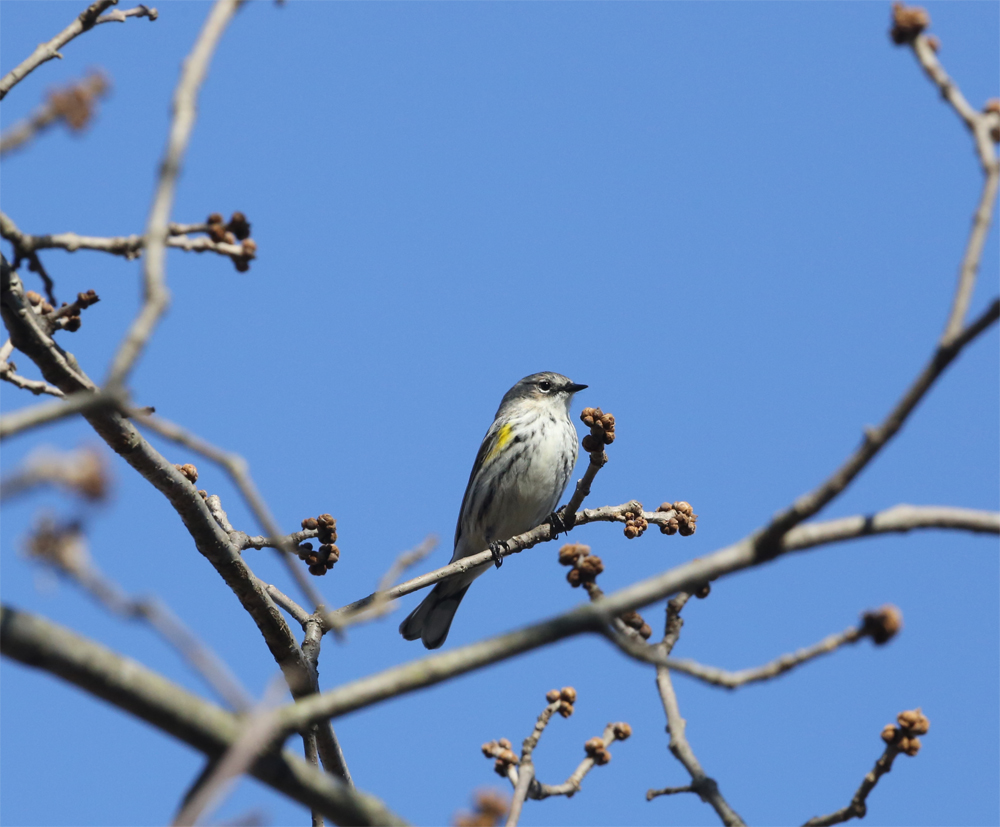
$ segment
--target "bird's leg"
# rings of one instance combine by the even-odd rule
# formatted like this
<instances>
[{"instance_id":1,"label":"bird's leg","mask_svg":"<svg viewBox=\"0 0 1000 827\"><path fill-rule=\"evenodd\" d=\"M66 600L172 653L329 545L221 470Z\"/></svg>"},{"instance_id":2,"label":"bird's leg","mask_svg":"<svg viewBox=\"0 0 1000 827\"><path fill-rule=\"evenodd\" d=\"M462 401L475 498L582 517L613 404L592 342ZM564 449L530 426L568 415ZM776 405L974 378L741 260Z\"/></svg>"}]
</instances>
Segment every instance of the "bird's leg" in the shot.
<instances>
[{"instance_id":1,"label":"bird's leg","mask_svg":"<svg viewBox=\"0 0 1000 827\"><path fill-rule=\"evenodd\" d=\"M503 552L508 550L507 543L502 541L493 541L488 545L492 554L494 563L497 569L501 567L503 560Z\"/></svg>"}]
</instances>

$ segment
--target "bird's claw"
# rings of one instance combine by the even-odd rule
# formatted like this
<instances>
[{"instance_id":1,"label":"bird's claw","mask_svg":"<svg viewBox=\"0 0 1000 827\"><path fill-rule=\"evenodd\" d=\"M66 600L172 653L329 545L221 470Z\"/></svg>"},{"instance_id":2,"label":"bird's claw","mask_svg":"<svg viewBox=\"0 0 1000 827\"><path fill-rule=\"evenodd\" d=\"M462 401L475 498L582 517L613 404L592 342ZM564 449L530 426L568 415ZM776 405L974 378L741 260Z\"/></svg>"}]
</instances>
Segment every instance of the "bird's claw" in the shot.
<instances>
[{"instance_id":1,"label":"bird's claw","mask_svg":"<svg viewBox=\"0 0 1000 827\"><path fill-rule=\"evenodd\" d=\"M552 539L556 539L560 533L566 533L568 528L559 512L554 512L548 517L547 521L550 526L552 534Z\"/></svg>"},{"instance_id":2,"label":"bird's claw","mask_svg":"<svg viewBox=\"0 0 1000 827\"><path fill-rule=\"evenodd\" d=\"M495 566L499 569L501 567L503 560L503 552L508 549L506 542L496 541L492 541L489 546Z\"/></svg>"}]
</instances>

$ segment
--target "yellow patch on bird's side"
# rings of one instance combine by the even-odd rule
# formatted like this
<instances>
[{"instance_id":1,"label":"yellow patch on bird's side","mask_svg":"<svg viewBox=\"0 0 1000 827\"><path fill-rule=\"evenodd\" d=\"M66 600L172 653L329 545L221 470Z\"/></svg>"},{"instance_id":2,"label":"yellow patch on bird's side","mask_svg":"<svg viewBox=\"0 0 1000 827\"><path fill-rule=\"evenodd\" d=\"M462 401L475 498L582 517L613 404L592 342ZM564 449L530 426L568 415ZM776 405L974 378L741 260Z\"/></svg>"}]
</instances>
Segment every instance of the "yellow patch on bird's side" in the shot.
<instances>
[{"instance_id":1,"label":"yellow patch on bird's side","mask_svg":"<svg viewBox=\"0 0 1000 827\"><path fill-rule=\"evenodd\" d=\"M512 428L511 424L505 424L500 429L497 435L496 442L484 460L484 464L492 460L502 449L510 439L512 434Z\"/></svg>"}]
</instances>

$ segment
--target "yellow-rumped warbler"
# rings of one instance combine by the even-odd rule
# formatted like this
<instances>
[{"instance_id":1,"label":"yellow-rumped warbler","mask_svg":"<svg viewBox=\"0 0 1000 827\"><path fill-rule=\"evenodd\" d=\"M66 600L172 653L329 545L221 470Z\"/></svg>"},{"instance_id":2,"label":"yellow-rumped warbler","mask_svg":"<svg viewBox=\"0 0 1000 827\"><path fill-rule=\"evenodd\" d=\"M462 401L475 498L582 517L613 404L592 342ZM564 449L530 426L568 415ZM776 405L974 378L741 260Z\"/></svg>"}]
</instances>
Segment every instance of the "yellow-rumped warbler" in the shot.
<instances>
[{"instance_id":1,"label":"yellow-rumped warbler","mask_svg":"<svg viewBox=\"0 0 1000 827\"><path fill-rule=\"evenodd\" d=\"M543 523L554 513L576 463L578 451L577 431L568 414L573 394L587 387L557 373L543 372L523 378L506 393L479 450L462 503L456 530L453 561L491 548L497 568L502 562L500 550L504 541ZM473 580L485 572L486 566L439 582L400 626L400 632L407 641L420 638L427 649L439 648L445 641L456 610Z\"/></svg>"}]
</instances>

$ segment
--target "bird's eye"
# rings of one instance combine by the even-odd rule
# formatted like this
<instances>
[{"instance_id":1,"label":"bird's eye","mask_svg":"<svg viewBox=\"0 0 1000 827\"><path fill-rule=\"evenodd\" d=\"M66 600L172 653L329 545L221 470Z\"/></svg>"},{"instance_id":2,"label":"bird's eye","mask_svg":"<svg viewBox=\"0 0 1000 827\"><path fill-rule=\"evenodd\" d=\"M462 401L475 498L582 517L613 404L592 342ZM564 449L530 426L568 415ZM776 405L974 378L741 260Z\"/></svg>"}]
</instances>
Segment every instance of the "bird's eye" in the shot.
<instances>
[{"instance_id":1,"label":"bird's eye","mask_svg":"<svg viewBox=\"0 0 1000 827\"><path fill-rule=\"evenodd\" d=\"M544 392L549 392L552 388L552 383L548 380L542 380L538 383L538 387Z\"/></svg>"}]
</instances>

